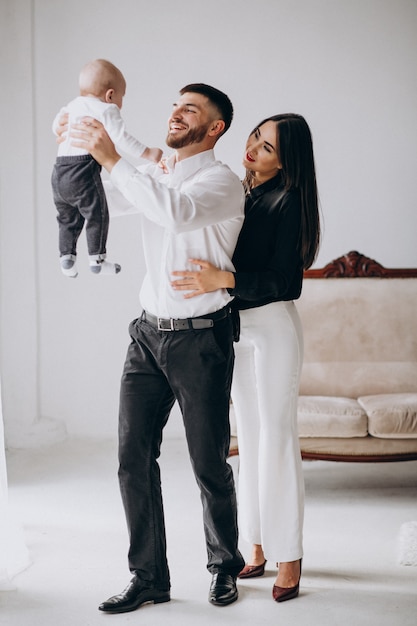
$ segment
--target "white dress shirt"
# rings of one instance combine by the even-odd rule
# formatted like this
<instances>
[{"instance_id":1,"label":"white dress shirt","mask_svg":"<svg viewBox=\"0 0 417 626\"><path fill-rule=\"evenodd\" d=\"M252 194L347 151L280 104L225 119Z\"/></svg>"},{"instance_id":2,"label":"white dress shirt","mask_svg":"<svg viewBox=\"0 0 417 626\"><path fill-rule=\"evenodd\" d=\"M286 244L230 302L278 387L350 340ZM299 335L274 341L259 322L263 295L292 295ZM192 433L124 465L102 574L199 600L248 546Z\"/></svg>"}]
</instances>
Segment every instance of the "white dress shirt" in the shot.
<instances>
[{"instance_id":1,"label":"white dress shirt","mask_svg":"<svg viewBox=\"0 0 417 626\"><path fill-rule=\"evenodd\" d=\"M173 270L199 269L188 262L191 257L206 260L229 272L234 270L231 260L244 217L244 192L240 180L228 167L215 159L213 150L208 150L175 163L174 154L167 162L169 172L165 174L160 167L151 164L138 170L122 158L112 169L110 178L112 183L142 216L142 239L147 271L140 293L141 306L147 311L157 316L167 318L190 318L214 312L224 307L232 298L225 289L184 300L185 291L175 291L171 286ZM126 206L113 207L117 200L110 192L108 196L110 210L133 212Z\"/></svg>"},{"instance_id":2,"label":"white dress shirt","mask_svg":"<svg viewBox=\"0 0 417 626\"><path fill-rule=\"evenodd\" d=\"M117 148L117 150L123 154L135 165L145 162L141 156L147 146L128 133L119 108L116 104L104 102L97 98L92 96L78 96L59 111L53 122L52 129L55 134L60 118L65 114L69 114L68 125L68 130L65 134L66 140L58 145L58 156L68 156L85 155L89 153L84 149L70 145L73 140L70 136L71 128L71 124L80 122L84 116L88 116L93 117L101 122Z\"/></svg>"}]
</instances>

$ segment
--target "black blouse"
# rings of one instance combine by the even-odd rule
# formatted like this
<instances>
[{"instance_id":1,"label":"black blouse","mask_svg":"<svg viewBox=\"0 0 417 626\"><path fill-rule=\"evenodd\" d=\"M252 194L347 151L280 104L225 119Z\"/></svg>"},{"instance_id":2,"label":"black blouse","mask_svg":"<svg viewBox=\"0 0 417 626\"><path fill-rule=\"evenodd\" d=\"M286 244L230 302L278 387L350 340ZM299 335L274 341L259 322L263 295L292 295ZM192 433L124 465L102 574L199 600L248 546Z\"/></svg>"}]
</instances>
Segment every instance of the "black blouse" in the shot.
<instances>
[{"instance_id":1,"label":"black blouse","mask_svg":"<svg viewBox=\"0 0 417 626\"><path fill-rule=\"evenodd\" d=\"M280 174L253 189L246 198L244 223L237 244L233 259L236 270L235 277L235 287L227 291L236 298L231 305L239 310L257 307L276 301L287 301L297 299L301 293L303 274L302 263L298 249L301 223L301 206L299 190L285 191Z\"/></svg>"}]
</instances>

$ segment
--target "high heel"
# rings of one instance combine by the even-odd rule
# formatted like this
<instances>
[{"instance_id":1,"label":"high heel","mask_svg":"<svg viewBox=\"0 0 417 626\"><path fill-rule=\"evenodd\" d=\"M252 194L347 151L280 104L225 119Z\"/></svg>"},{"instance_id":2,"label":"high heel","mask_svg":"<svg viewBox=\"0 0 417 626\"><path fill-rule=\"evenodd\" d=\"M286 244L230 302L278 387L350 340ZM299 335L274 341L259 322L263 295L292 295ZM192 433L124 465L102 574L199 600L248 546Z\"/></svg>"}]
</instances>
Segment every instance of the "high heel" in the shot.
<instances>
[{"instance_id":1,"label":"high heel","mask_svg":"<svg viewBox=\"0 0 417 626\"><path fill-rule=\"evenodd\" d=\"M299 595L299 590L301 574L302 564L302 559L300 559L300 576L298 582L294 587L284 588L274 585L272 591L273 599L277 602L281 602L295 598Z\"/></svg>"},{"instance_id":2,"label":"high heel","mask_svg":"<svg viewBox=\"0 0 417 626\"><path fill-rule=\"evenodd\" d=\"M245 565L244 567L238 575L238 578L242 579L249 578L259 577L264 575L265 570L265 566L267 561L265 560L263 564L259 565Z\"/></svg>"}]
</instances>

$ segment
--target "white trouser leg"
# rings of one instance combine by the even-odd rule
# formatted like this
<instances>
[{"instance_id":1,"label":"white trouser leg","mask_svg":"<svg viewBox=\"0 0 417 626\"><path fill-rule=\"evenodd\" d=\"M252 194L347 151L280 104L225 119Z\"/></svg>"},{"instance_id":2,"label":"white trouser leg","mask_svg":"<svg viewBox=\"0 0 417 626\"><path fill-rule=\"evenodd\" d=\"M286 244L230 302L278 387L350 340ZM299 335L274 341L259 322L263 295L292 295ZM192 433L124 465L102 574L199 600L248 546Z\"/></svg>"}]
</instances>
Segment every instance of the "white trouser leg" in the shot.
<instances>
[{"instance_id":1,"label":"white trouser leg","mask_svg":"<svg viewBox=\"0 0 417 626\"><path fill-rule=\"evenodd\" d=\"M296 560L302 556L302 535L304 511L304 484L297 426L297 402L303 355L303 341L301 324L294 302L276 302L262 307L241 311L241 339L235 346L236 358L232 389L232 397L236 418L240 460L239 469L239 509L240 531L248 542L262 545L267 559L273 562L286 562Z\"/></svg>"}]
</instances>

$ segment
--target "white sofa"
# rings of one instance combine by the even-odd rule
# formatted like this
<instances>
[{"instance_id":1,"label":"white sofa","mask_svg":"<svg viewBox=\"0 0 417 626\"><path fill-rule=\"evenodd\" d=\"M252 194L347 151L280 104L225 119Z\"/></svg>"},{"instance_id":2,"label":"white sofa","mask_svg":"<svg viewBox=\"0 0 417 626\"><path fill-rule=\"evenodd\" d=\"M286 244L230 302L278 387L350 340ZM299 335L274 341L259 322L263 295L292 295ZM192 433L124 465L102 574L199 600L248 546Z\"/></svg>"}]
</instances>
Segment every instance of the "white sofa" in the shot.
<instances>
[{"instance_id":1,"label":"white sofa","mask_svg":"<svg viewBox=\"0 0 417 626\"><path fill-rule=\"evenodd\" d=\"M298 409L300 445L303 458L351 461L392 461L417 459L417 269L387 269L368 257L353 251L319 269L306 271L301 298L296 303L303 324L305 348ZM232 421L232 439L231 454L238 454L238 444Z\"/></svg>"}]
</instances>

